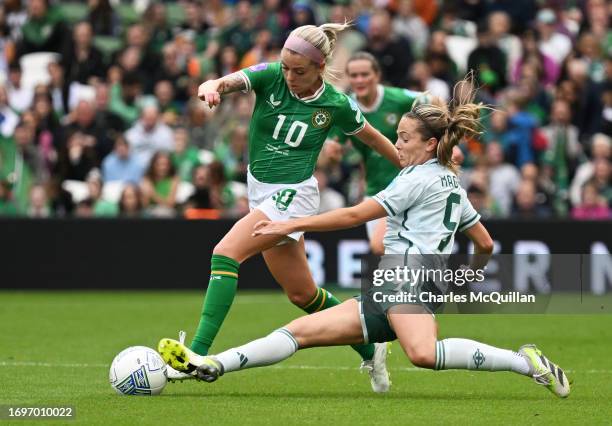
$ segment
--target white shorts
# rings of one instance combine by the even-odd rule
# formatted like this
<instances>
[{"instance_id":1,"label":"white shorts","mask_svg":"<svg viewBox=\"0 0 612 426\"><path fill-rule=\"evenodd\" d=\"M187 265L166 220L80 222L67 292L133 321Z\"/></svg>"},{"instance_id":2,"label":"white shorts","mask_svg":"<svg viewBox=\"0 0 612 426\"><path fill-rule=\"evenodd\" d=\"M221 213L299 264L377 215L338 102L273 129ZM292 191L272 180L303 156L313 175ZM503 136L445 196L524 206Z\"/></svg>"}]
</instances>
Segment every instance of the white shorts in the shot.
<instances>
[{"instance_id":1,"label":"white shorts","mask_svg":"<svg viewBox=\"0 0 612 426\"><path fill-rule=\"evenodd\" d=\"M249 206L251 210L256 209L260 209L271 221L286 221L293 218L312 216L318 214L320 202L318 183L314 176L302 182L294 184L272 184L260 182L249 172L247 178ZM288 235L291 240L299 241L304 232L296 232Z\"/></svg>"}]
</instances>

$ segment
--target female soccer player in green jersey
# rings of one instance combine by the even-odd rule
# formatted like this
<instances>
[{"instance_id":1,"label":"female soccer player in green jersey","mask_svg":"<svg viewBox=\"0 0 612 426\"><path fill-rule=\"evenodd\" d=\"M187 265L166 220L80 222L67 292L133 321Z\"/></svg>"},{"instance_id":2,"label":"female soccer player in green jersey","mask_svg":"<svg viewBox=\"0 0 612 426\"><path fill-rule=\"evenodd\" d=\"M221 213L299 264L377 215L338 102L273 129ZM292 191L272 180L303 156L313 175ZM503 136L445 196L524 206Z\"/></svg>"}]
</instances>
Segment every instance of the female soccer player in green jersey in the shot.
<instances>
[{"instance_id":1,"label":"female soccer player in green jersey","mask_svg":"<svg viewBox=\"0 0 612 426\"><path fill-rule=\"evenodd\" d=\"M249 157L248 194L251 212L235 224L225 237L215 246L211 261L211 273L200 321L190 348L197 354L206 355L227 314L236 293L239 264L256 254L262 253L269 270L284 290L290 301L310 314L340 304L331 293L316 286L309 269L305 253L303 233L298 231L287 235L268 235L256 238L252 236L253 225L263 220L283 221L318 214L319 198L317 183L313 173L318 154L332 126L341 129L345 134L354 136L399 167L397 152L390 141L366 121L355 102L325 81L326 62L332 54L338 33L348 25L326 24L318 27L310 25L300 27L292 31L281 52L281 61L277 63L262 63L218 79L204 82L199 88L198 96L211 107L218 105L223 95L238 91L255 91L256 101L249 132ZM354 346L364 361L362 365L370 374L373 389L378 392L387 391L389 383L385 365L386 351L384 345L376 346L369 344Z\"/></svg>"},{"instance_id":2,"label":"female soccer player in green jersey","mask_svg":"<svg viewBox=\"0 0 612 426\"><path fill-rule=\"evenodd\" d=\"M182 368L193 368L200 380L211 381L228 372L277 363L289 357L298 350L309 347L381 342L398 339L405 353L414 365L435 370L458 369L481 371L510 371L530 377L560 397L569 396L570 385L564 372L533 345L524 345L516 352L461 338L438 339L433 304L428 302L428 294L440 295L442 284L424 280L413 283L393 280L370 290L358 300L352 299L330 309L297 319L265 337L212 356L200 357L178 342L165 339L160 346L164 358L172 359L171 350L184 362ZM455 165L452 161L452 149L462 137L477 133L479 109L470 96L455 102L450 110L442 103L418 105L400 120L396 145L403 170L387 188L356 206L333 211L320 215L279 222L263 221L255 225L253 234L263 237L310 231L328 231L356 226L371 220L387 216L389 220L385 242L385 255L399 255L405 265L419 269L418 262L427 255L442 259L451 252L456 231L464 231L474 244L476 255L469 266L474 270L484 268L493 249L493 243L478 214L467 199L465 190L457 184ZM413 293L414 300L389 297Z\"/></svg>"},{"instance_id":3,"label":"female soccer player in green jersey","mask_svg":"<svg viewBox=\"0 0 612 426\"><path fill-rule=\"evenodd\" d=\"M381 71L379 63L374 56L366 52L357 52L349 58L346 67L346 73L354 99L368 122L390 140L394 140L399 121L403 114L411 110L416 101L422 102L426 100L426 94L405 89L380 85ZM399 172L398 168L384 157L352 136L343 136L338 130L333 136L343 143L345 139L350 139L354 147L361 155L365 172L366 186L366 196L371 197L387 187ZM382 218L365 223L372 253L376 255L382 255L384 251L383 239L386 228L386 218Z\"/></svg>"}]
</instances>

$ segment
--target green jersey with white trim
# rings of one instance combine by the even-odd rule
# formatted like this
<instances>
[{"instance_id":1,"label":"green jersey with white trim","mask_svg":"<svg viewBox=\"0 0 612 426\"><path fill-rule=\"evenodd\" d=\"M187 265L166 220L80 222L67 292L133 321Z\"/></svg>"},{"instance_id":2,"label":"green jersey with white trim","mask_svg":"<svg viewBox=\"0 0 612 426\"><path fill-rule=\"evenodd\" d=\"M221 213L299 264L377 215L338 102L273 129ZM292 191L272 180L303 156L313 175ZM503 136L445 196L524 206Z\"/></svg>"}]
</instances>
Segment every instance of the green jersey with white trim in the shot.
<instances>
[{"instance_id":1,"label":"green jersey with white trim","mask_svg":"<svg viewBox=\"0 0 612 426\"><path fill-rule=\"evenodd\" d=\"M439 165L435 158L423 164L404 168L391 183L388 187L373 197L388 213L387 231L384 240L385 254L404 254L410 249L409 253L432 254L451 254L455 233L463 231L474 225L480 220L480 216L468 200L466 192L459 184L457 176L447 168Z\"/></svg>"},{"instance_id":2,"label":"green jersey with white trim","mask_svg":"<svg viewBox=\"0 0 612 426\"><path fill-rule=\"evenodd\" d=\"M311 177L313 173L319 153L331 128L335 126L348 135L357 134L367 123L355 102L326 82L311 96L300 99L290 91L283 76L280 62L259 64L240 71L246 85L246 91L253 90L256 94L256 101L249 132L249 170L258 181L266 183L299 183Z\"/></svg>"},{"instance_id":3,"label":"green jersey with white trim","mask_svg":"<svg viewBox=\"0 0 612 426\"><path fill-rule=\"evenodd\" d=\"M411 110L416 99L423 96L423 93L400 88L378 85L376 102L369 108L363 105L352 95L367 121L393 143L397 138L397 127L402 116ZM352 144L362 157L366 172L366 195L372 196L387 187L399 171L392 163L380 154L354 137L350 137ZM345 138L338 129L334 129L331 136L343 143Z\"/></svg>"}]
</instances>

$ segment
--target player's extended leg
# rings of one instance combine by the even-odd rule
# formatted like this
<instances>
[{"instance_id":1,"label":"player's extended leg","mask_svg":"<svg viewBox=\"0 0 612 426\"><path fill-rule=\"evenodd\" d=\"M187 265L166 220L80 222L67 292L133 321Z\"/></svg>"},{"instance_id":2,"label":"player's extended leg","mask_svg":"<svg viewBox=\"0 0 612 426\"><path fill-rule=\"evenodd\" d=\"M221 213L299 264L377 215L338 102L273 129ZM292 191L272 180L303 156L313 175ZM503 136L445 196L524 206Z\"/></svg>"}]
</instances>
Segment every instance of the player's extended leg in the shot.
<instances>
[{"instance_id":1,"label":"player's extended leg","mask_svg":"<svg viewBox=\"0 0 612 426\"><path fill-rule=\"evenodd\" d=\"M331 292L317 287L312 277L305 252L304 236L296 243L291 243L271 248L262 253L269 269L277 282L281 285L291 302L310 314L318 312L340 304L341 303ZM374 344L367 345L354 345L353 347L361 356L363 360L372 360L375 350Z\"/></svg>"},{"instance_id":2,"label":"player's extended leg","mask_svg":"<svg viewBox=\"0 0 612 426\"><path fill-rule=\"evenodd\" d=\"M403 349L413 364L420 367L438 370L455 369L461 369L483 371L511 371L534 378L537 383L546 385L552 392L561 397L565 397L569 394L570 388L567 378L562 370L550 361L533 345L525 345L517 352L495 347L472 340L460 338L450 338L437 341L437 327L433 316L427 313L419 306L400 305L390 309L388 313L388 319L400 342Z\"/></svg>"},{"instance_id":3,"label":"player's extended leg","mask_svg":"<svg viewBox=\"0 0 612 426\"><path fill-rule=\"evenodd\" d=\"M265 337L253 341L241 346L227 350L217 355L202 358L197 369L198 378L210 382L215 380L225 373L251 368L265 366L280 362L292 356L297 350L310 347L344 345L363 343L363 334L357 300L351 299L329 309L296 319L284 327L274 331Z\"/></svg>"},{"instance_id":4,"label":"player's extended leg","mask_svg":"<svg viewBox=\"0 0 612 426\"><path fill-rule=\"evenodd\" d=\"M199 324L191 344L191 350L200 355L206 355L224 320L236 294L239 264L255 254L274 246L285 237L281 236L263 236L253 237L252 232L254 225L261 220L269 220L261 210L255 209L246 216L237 222L232 228L216 246L211 259L211 271L209 284L207 289Z\"/></svg>"}]
</instances>

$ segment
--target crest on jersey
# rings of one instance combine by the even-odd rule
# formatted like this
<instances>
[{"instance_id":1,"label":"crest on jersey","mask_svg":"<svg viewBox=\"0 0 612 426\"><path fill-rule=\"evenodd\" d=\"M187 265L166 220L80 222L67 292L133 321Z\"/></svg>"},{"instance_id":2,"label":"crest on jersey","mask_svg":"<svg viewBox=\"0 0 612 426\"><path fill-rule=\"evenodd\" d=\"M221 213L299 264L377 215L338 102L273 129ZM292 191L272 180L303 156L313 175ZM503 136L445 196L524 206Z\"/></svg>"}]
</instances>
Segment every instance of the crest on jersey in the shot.
<instances>
[{"instance_id":1,"label":"crest on jersey","mask_svg":"<svg viewBox=\"0 0 612 426\"><path fill-rule=\"evenodd\" d=\"M391 113L389 114L387 114L385 118L386 122L390 125L396 125L398 121L398 117L397 114Z\"/></svg>"},{"instance_id":2,"label":"crest on jersey","mask_svg":"<svg viewBox=\"0 0 612 426\"><path fill-rule=\"evenodd\" d=\"M331 114L326 110L321 109L314 112L313 111L312 118L312 123L315 128L323 128L327 127L330 123L331 119Z\"/></svg>"}]
</instances>

